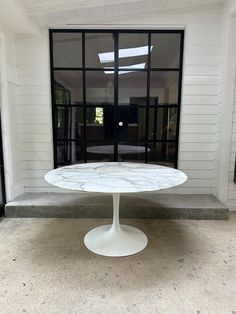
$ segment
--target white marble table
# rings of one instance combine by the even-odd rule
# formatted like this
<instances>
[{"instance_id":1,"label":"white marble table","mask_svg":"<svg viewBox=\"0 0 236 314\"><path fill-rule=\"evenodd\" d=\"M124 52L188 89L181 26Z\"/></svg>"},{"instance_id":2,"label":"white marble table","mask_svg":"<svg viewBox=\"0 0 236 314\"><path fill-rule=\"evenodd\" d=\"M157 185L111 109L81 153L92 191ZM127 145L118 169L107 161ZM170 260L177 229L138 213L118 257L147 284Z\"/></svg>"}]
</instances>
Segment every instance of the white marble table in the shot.
<instances>
[{"instance_id":1,"label":"white marble table","mask_svg":"<svg viewBox=\"0 0 236 314\"><path fill-rule=\"evenodd\" d=\"M48 172L45 176L46 181L54 185L62 188L88 192L108 193L113 194L113 221L112 225L101 226L93 229L87 233L84 239L84 243L88 249L100 255L117 257L120 256L126 256L134 254L144 249L148 242L146 235L140 230L134 227L119 224L119 206L120 194L125 193L134 193L151 191L155 191L172 187L182 184L187 180L187 175L178 170L167 167L140 163L118 162L101 162L95 163L78 164L59 168Z\"/></svg>"}]
</instances>

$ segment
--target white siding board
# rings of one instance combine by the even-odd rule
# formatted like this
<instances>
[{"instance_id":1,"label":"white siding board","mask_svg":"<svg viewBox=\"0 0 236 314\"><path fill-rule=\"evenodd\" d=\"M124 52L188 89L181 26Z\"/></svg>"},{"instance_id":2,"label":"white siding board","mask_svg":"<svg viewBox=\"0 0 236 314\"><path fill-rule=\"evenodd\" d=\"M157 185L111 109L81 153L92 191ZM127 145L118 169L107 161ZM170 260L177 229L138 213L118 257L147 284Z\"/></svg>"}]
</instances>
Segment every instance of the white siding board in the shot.
<instances>
[{"instance_id":1,"label":"white siding board","mask_svg":"<svg viewBox=\"0 0 236 314\"><path fill-rule=\"evenodd\" d=\"M187 174L188 178L199 179L212 179L213 174L213 170L185 170L183 171Z\"/></svg>"},{"instance_id":2,"label":"white siding board","mask_svg":"<svg viewBox=\"0 0 236 314\"><path fill-rule=\"evenodd\" d=\"M21 177L25 179L42 179L45 175L47 172L47 170L30 170L26 169L28 170L22 170L21 173Z\"/></svg>"},{"instance_id":3,"label":"white siding board","mask_svg":"<svg viewBox=\"0 0 236 314\"><path fill-rule=\"evenodd\" d=\"M188 142L186 143L181 143L180 147L179 148L181 152L214 152L215 150L215 143L196 143Z\"/></svg>"},{"instance_id":4,"label":"white siding board","mask_svg":"<svg viewBox=\"0 0 236 314\"><path fill-rule=\"evenodd\" d=\"M212 125L216 126L217 119L217 115L215 114L210 115L198 114L184 114L182 117L182 123L185 124L199 124L204 125L202 124Z\"/></svg>"},{"instance_id":5,"label":"white siding board","mask_svg":"<svg viewBox=\"0 0 236 314\"><path fill-rule=\"evenodd\" d=\"M229 191L228 196L228 200L232 200L235 201L236 199L236 191L232 190L234 191L230 190Z\"/></svg>"},{"instance_id":6,"label":"white siding board","mask_svg":"<svg viewBox=\"0 0 236 314\"><path fill-rule=\"evenodd\" d=\"M19 105L47 105L48 107L49 101L49 96L47 95L25 95L23 96L18 96L18 101Z\"/></svg>"},{"instance_id":7,"label":"white siding board","mask_svg":"<svg viewBox=\"0 0 236 314\"><path fill-rule=\"evenodd\" d=\"M40 152L36 151L38 152L21 152L21 160L24 161L51 161L52 157L52 156L51 152Z\"/></svg>"},{"instance_id":8,"label":"white siding board","mask_svg":"<svg viewBox=\"0 0 236 314\"><path fill-rule=\"evenodd\" d=\"M46 76L23 76L19 75L18 80L20 85L29 86L39 86L37 87L46 86L50 86L46 83L49 77L45 75Z\"/></svg>"},{"instance_id":9,"label":"white siding board","mask_svg":"<svg viewBox=\"0 0 236 314\"><path fill-rule=\"evenodd\" d=\"M202 106L196 105L183 105L182 112L184 115L187 114L210 114L208 115L216 114L217 112L217 107L214 105L206 105Z\"/></svg>"},{"instance_id":10,"label":"white siding board","mask_svg":"<svg viewBox=\"0 0 236 314\"><path fill-rule=\"evenodd\" d=\"M186 75L184 78L184 85L191 85L195 86L208 85L219 86L219 78L217 75L213 76L208 75L210 76L205 75L201 76L202 75Z\"/></svg>"},{"instance_id":11,"label":"white siding board","mask_svg":"<svg viewBox=\"0 0 236 314\"><path fill-rule=\"evenodd\" d=\"M39 115L43 114L48 116L50 115L51 109L49 105L41 105L43 106L37 105L32 106L30 105L22 105L20 106L19 107L19 114L28 115L34 115L32 114Z\"/></svg>"},{"instance_id":12,"label":"white siding board","mask_svg":"<svg viewBox=\"0 0 236 314\"><path fill-rule=\"evenodd\" d=\"M184 161L180 160L178 163L178 167L179 169L184 171L185 170L198 170L196 169L203 170L212 170L214 169L214 165L212 161Z\"/></svg>"},{"instance_id":13,"label":"white siding board","mask_svg":"<svg viewBox=\"0 0 236 314\"><path fill-rule=\"evenodd\" d=\"M30 160L32 161L21 161L21 169L24 170L29 170L33 169L38 170L46 170L48 171L52 169L53 165L51 161L39 160L41 161L36 161Z\"/></svg>"},{"instance_id":14,"label":"white siding board","mask_svg":"<svg viewBox=\"0 0 236 314\"><path fill-rule=\"evenodd\" d=\"M181 156L180 159L182 161L191 161L189 160L198 161L204 161L213 160L214 158L214 152L182 152L180 156Z\"/></svg>"},{"instance_id":15,"label":"white siding board","mask_svg":"<svg viewBox=\"0 0 236 314\"><path fill-rule=\"evenodd\" d=\"M19 120L19 124L25 125L30 124L35 124L35 123L39 125L50 125L51 121L51 119L48 114L31 114L33 115L27 114L21 114L18 116Z\"/></svg>"},{"instance_id":16,"label":"white siding board","mask_svg":"<svg viewBox=\"0 0 236 314\"><path fill-rule=\"evenodd\" d=\"M33 143L37 142L38 143L47 143L51 141L51 135L47 134L40 134L34 133L30 134L26 133L20 133L20 142L25 142L25 143L29 142Z\"/></svg>"},{"instance_id":17,"label":"white siding board","mask_svg":"<svg viewBox=\"0 0 236 314\"><path fill-rule=\"evenodd\" d=\"M181 128L181 132L184 133L198 133L211 134L209 133L215 134L216 132L216 126L212 124L182 124Z\"/></svg>"},{"instance_id":18,"label":"white siding board","mask_svg":"<svg viewBox=\"0 0 236 314\"><path fill-rule=\"evenodd\" d=\"M207 142L208 143L215 143L216 141L216 135L214 134L198 134L190 133L186 134L186 133L181 135L181 140L184 144L184 142L201 143Z\"/></svg>"},{"instance_id":19,"label":"white siding board","mask_svg":"<svg viewBox=\"0 0 236 314\"><path fill-rule=\"evenodd\" d=\"M185 75L192 76L218 76L219 74L219 66L211 66L207 65L202 66L198 65L185 65ZM209 85L212 86L212 85L213 84Z\"/></svg>"},{"instance_id":20,"label":"white siding board","mask_svg":"<svg viewBox=\"0 0 236 314\"><path fill-rule=\"evenodd\" d=\"M29 133L46 134L50 135L51 133L51 126L48 124L43 125L41 124L20 124L21 128L21 132L24 133Z\"/></svg>"},{"instance_id":21,"label":"white siding board","mask_svg":"<svg viewBox=\"0 0 236 314\"><path fill-rule=\"evenodd\" d=\"M198 56L196 57L203 56L217 56L217 58L219 58L221 47L221 45L220 44L212 45L204 44L206 45L190 44L188 46L187 55L190 56ZM219 64L220 63L217 63L217 68ZM207 64L208 67L211 64Z\"/></svg>"},{"instance_id":22,"label":"white siding board","mask_svg":"<svg viewBox=\"0 0 236 314\"><path fill-rule=\"evenodd\" d=\"M27 86L23 85L19 87L18 86L17 95L20 96L48 96L49 98L50 92L49 87L47 85L38 87L39 86Z\"/></svg>"},{"instance_id":23,"label":"white siding board","mask_svg":"<svg viewBox=\"0 0 236 314\"><path fill-rule=\"evenodd\" d=\"M29 142L21 142L20 149L21 152L51 152L52 144L48 142L33 142L35 143Z\"/></svg>"},{"instance_id":24,"label":"white siding board","mask_svg":"<svg viewBox=\"0 0 236 314\"><path fill-rule=\"evenodd\" d=\"M217 66L218 65L220 61L220 57L217 55L218 56L210 55L211 56L205 55L196 56L194 55L188 55L186 58L186 64L189 65L213 65Z\"/></svg>"},{"instance_id":25,"label":"white siding board","mask_svg":"<svg viewBox=\"0 0 236 314\"><path fill-rule=\"evenodd\" d=\"M187 95L189 96L184 96L182 102L185 105L213 105L217 104L219 100L218 97L219 96L209 96L191 95Z\"/></svg>"},{"instance_id":26,"label":"white siding board","mask_svg":"<svg viewBox=\"0 0 236 314\"><path fill-rule=\"evenodd\" d=\"M202 86L185 86L184 89L185 98L186 100L186 96L218 96L219 92L217 88L215 86L209 85L204 86L200 85Z\"/></svg>"}]
</instances>

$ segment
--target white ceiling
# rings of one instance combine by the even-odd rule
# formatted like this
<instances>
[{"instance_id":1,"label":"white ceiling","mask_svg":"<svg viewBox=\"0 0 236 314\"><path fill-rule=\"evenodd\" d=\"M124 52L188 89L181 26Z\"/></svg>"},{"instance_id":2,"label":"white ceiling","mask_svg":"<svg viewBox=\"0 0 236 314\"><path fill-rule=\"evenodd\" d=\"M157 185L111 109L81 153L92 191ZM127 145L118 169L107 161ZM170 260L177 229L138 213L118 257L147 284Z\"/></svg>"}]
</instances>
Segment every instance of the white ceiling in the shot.
<instances>
[{"instance_id":1,"label":"white ceiling","mask_svg":"<svg viewBox=\"0 0 236 314\"><path fill-rule=\"evenodd\" d=\"M106 19L110 18L121 18L149 12L160 12L171 10L177 10L191 8L208 5L221 3L225 0L108 0L49 0L14 0L22 3L27 15L40 26L48 26L68 24L100 23Z\"/></svg>"},{"instance_id":2,"label":"white ceiling","mask_svg":"<svg viewBox=\"0 0 236 314\"><path fill-rule=\"evenodd\" d=\"M0 0L0 28L6 28L15 33L40 33L43 27L66 27L64 26L72 27L78 25L101 25L108 24L113 25L122 23L123 20L126 25L133 18L140 16L151 16L159 14L180 14L190 12L214 12L218 7L221 13L221 3L231 1L230 11L236 10L236 0L143 0Z\"/></svg>"}]
</instances>

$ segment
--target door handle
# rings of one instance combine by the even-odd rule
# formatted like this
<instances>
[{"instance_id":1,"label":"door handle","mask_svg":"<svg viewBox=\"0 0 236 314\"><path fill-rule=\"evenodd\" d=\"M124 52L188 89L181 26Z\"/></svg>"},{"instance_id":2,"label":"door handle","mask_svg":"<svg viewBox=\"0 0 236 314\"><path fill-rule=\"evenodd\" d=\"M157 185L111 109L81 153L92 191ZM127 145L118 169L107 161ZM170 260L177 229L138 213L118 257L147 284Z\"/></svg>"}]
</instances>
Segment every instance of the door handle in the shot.
<instances>
[{"instance_id":1,"label":"door handle","mask_svg":"<svg viewBox=\"0 0 236 314\"><path fill-rule=\"evenodd\" d=\"M119 126L123 126L123 122L121 120L118 124Z\"/></svg>"}]
</instances>

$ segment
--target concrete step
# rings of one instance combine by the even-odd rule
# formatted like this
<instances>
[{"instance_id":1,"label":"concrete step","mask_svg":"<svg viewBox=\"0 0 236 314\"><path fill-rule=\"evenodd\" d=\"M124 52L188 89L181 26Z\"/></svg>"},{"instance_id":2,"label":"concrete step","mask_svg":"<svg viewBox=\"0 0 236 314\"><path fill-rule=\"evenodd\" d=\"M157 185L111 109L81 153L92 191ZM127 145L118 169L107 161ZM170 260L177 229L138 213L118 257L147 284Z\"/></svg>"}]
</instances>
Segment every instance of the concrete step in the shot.
<instances>
[{"instance_id":1,"label":"concrete step","mask_svg":"<svg viewBox=\"0 0 236 314\"><path fill-rule=\"evenodd\" d=\"M186 195L180 194L165 194L151 193L125 194L121 195L120 204L120 217L125 218L156 218L179 219L228 219L228 208L224 205L213 195L202 195L190 194ZM76 218L105 218L112 217L112 196L107 194L89 193L25 193L6 205L5 212L6 217L27 217Z\"/></svg>"}]
</instances>

